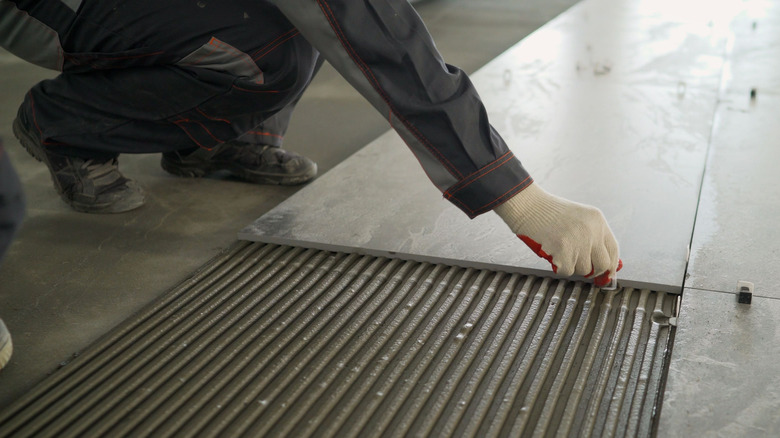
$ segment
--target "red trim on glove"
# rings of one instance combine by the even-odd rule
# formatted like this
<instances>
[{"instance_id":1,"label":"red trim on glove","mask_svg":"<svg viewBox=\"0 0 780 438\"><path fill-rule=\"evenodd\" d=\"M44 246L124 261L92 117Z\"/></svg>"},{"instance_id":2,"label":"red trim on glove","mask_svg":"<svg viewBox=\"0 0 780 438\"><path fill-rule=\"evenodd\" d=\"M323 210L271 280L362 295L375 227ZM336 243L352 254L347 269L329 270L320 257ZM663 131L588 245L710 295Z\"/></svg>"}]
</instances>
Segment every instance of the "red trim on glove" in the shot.
<instances>
[{"instance_id":1,"label":"red trim on glove","mask_svg":"<svg viewBox=\"0 0 780 438\"><path fill-rule=\"evenodd\" d=\"M588 278L594 275L596 273L592 265L592 269L589 274L585 275L585 278ZM619 264L617 268L617 271L619 271L622 269L623 265L622 259L619 259ZM609 272L608 270L607 272Z\"/></svg>"},{"instance_id":2,"label":"red trim on glove","mask_svg":"<svg viewBox=\"0 0 780 438\"><path fill-rule=\"evenodd\" d=\"M610 282L610 271L608 270L594 279L594 284L598 287L602 287L608 285ZM619 263L617 268L617 272L621 270L623 266L623 262L619 258Z\"/></svg>"},{"instance_id":3,"label":"red trim on glove","mask_svg":"<svg viewBox=\"0 0 780 438\"><path fill-rule=\"evenodd\" d=\"M610 275L611 271L607 270L602 274L594 278L594 285L598 287L602 287L608 285L610 282Z\"/></svg>"},{"instance_id":4,"label":"red trim on glove","mask_svg":"<svg viewBox=\"0 0 780 438\"><path fill-rule=\"evenodd\" d=\"M525 235L518 235L519 238L536 254L540 257L546 259L552 266L553 273L557 273L558 268L553 262L553 257L542 250L542 245Z\"/></svg>"}]
</instances>

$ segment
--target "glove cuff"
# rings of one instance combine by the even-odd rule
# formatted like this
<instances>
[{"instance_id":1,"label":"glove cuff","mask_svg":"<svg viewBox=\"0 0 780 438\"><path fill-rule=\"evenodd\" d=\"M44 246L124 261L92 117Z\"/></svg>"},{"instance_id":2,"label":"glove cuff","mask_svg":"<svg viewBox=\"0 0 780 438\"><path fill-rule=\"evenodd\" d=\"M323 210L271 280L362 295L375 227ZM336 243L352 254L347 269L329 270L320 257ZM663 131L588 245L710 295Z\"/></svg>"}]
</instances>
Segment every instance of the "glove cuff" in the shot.
<instances>
[{"instance_id":1,"label":"glove cuff","mask_svg":"<svg viewBox=\"0 0 780 438\"><path fill-rule=\"evenodd\" d=\"M515 234L524 234L528 228L533 228L542 227L546 224L552 224L554 219L560 214L561 204L556 196L552 195L544 190L537 183L533 183L511 198L503 204L493 210L499 215Z\"/></svg>"}]
</instances>

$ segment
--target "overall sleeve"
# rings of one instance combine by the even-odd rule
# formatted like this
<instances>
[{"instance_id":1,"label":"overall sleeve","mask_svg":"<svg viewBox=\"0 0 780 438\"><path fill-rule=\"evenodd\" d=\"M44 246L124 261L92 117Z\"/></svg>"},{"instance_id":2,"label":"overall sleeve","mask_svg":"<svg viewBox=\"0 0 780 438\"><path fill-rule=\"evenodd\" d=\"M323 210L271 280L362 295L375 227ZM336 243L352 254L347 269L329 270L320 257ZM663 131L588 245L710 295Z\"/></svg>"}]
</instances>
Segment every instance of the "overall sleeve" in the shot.
<instances>
[{"instance_id":1,"label":"overall sleeve","mask_svg":"<svg viewBox=\"0 0 780 438\"><path fill-rule=\"evenodd\" d=\"M531 184L532 179L490 124L483 104L469 78L463 71L444 62L419 15L406 0L271 0L301 33L390 123L414 153L429 177L446 198L472 218L496 207Z\"/></svg>"}]
</instances>

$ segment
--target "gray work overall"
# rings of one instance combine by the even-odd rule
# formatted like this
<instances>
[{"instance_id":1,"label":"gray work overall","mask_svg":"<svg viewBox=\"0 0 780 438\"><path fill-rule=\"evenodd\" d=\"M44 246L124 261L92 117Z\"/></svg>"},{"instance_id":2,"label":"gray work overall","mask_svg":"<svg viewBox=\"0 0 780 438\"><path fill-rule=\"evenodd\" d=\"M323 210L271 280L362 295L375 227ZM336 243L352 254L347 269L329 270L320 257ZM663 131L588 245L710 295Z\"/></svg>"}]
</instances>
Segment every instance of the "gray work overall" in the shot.
<instances>
[{"instance_id":1,"label":"gray work overall","mask_svg":"<svg viewBox=\"0 0 780 438\"><path fill-rule=\"evenodd\" d=\"M483 104L465 72L443 62L418 14L405 0L0 0L0 45L28 61L63 72L54 79L41 82L28 93L21 109L40 131L44 146L85 158L130 153L162 152L197 147L209 148L247 134L266 144L279 145L294 105L315 74L321 57L331 63L390 123L414 153L431 180L450 201L471 217L494 209L533 181L489 122Z\"/></svg>"}]
</instances>

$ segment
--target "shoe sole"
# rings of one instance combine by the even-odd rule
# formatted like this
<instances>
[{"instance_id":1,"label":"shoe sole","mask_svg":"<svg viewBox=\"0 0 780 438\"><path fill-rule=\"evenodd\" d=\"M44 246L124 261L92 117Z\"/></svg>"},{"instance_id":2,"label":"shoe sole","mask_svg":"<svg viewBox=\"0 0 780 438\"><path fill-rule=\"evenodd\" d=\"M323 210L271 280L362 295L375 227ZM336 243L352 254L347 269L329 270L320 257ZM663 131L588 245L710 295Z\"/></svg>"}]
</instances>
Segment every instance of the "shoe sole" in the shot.
<instances>
[{"instance_id":1,"label":"shoe sole","mask_svg":"<svg viewBox=\"0 0 780 438\"><path fill-rule=\"evenodd\" d=\"M276 174L249 171L242 167L232 165L227 163L214 165L206 167L199 165L185 165L171 162L164 157L161 160L161 167L167 172L181 177L198 178L204 177L212 173L224 170L228 171L236 177L252 183L270 185L298 185L309 181L315 177L317 173L317 167L316 163L312 163L312 167L301 173L296 175L290 175L280 176Z\"/></svg>"},{"instance_id":2,"label":"shoe sole","mask_svg":"<svg viewBox=\"0 0 780 438\"><path fill-rule=\"evenodd\" d=\"M59 182L54 176L51 164L46 154L36 138L30 135L17 116L12 125L12 129L14 134L21 144L33 158L40 162L44 163L50 171L51 178L57 192L63 201L76 211L87 213L120 213L136 209L144 205L144 201L142 191L139 199L130 199L128 203L119 201L109 204L97 206L94 204L84 204L70 199L66 196L63 188Z\"/></svg>"}]
</instances>

